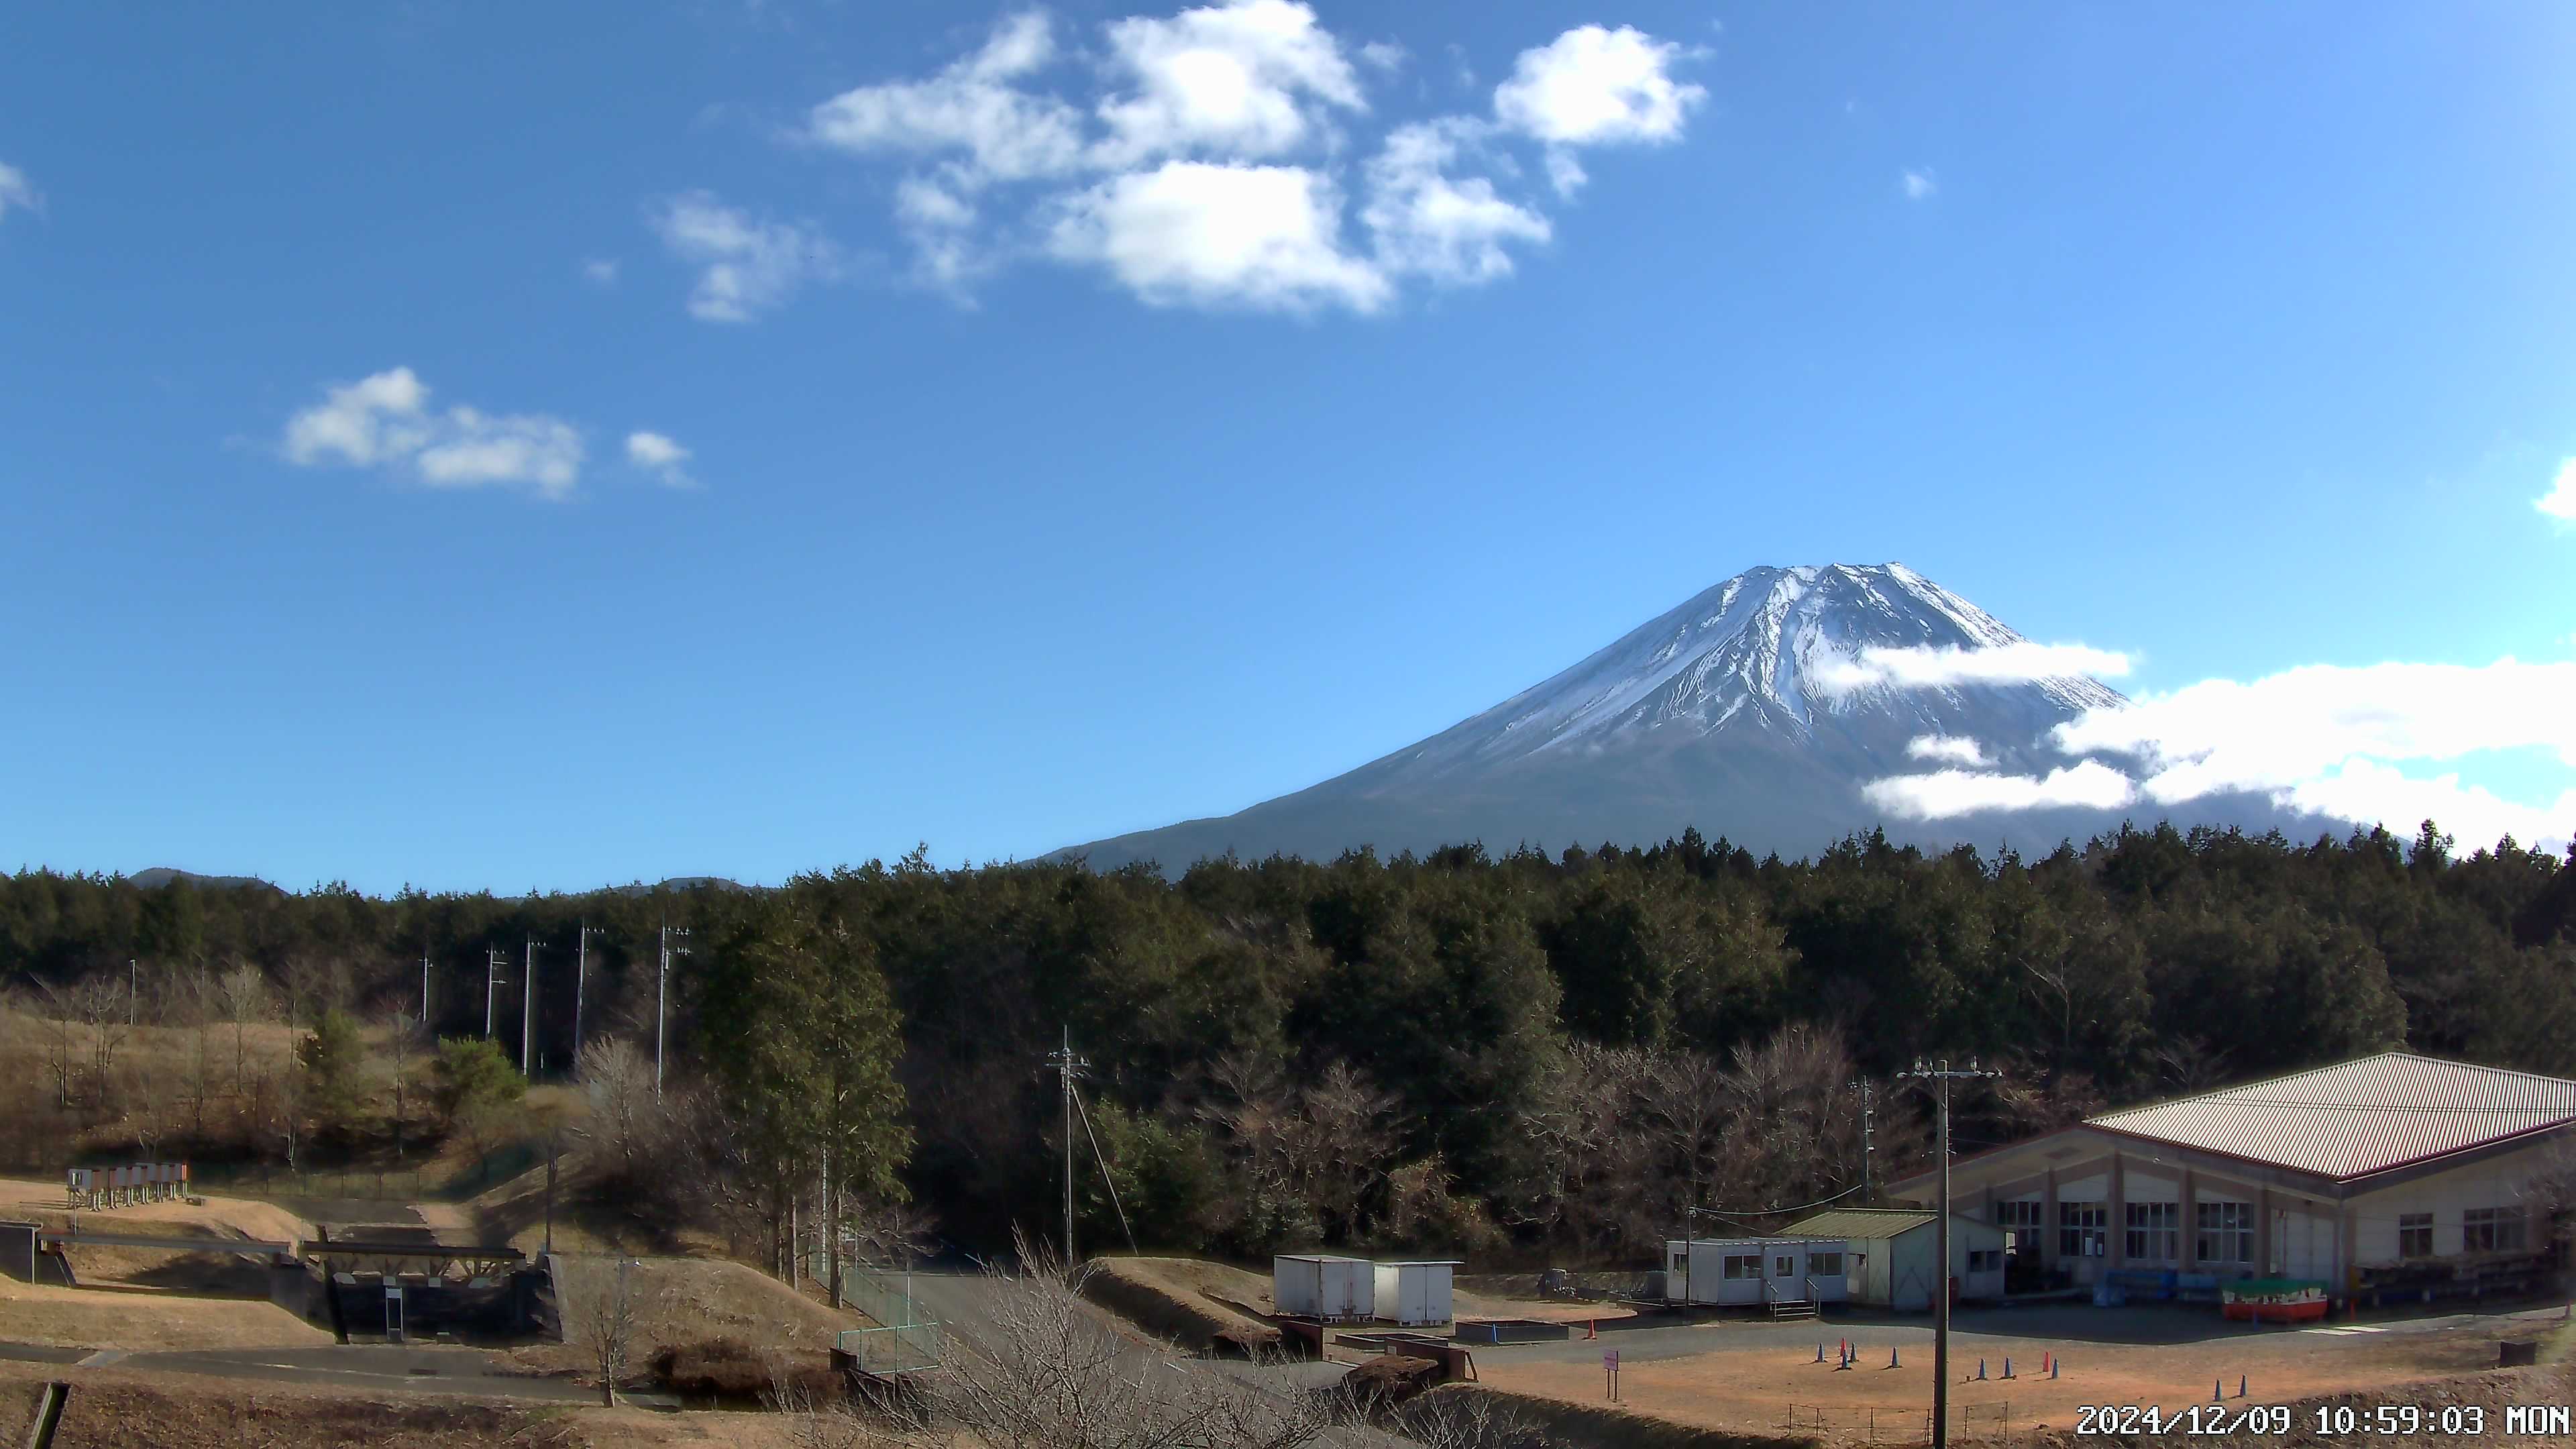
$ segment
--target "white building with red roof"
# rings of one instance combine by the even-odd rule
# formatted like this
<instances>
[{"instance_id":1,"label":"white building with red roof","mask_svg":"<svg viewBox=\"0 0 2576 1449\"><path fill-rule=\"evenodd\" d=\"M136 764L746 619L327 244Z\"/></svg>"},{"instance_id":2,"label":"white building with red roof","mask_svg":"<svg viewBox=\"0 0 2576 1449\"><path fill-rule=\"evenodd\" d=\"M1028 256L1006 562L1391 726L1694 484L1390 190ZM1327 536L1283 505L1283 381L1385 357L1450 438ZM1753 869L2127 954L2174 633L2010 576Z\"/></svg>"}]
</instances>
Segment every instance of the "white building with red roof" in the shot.
<instances>
[{"instance_id":1,"label":"white building with red roof","mask_svg":"<svg viewBox=\"0 0 2576 1449\"><path fill-rule=\"evenodd\" d=\"M2392 1052L2112 1114L1953 1162L1953 1211L2005 1228L2022 1272L2088 1287L2108 1277L2135 1284L2166 1274L2188 1286L2246 1278L2320 1280L2334 1298L2376 1301L2500 1295L2537 1287L2557 1261L2550 1219L2576 1155L2576 1081ZM1938 1190L1929 1171L1889 1185L1891 1200L1929 1207Z\"/></svg>"}]
</instances>

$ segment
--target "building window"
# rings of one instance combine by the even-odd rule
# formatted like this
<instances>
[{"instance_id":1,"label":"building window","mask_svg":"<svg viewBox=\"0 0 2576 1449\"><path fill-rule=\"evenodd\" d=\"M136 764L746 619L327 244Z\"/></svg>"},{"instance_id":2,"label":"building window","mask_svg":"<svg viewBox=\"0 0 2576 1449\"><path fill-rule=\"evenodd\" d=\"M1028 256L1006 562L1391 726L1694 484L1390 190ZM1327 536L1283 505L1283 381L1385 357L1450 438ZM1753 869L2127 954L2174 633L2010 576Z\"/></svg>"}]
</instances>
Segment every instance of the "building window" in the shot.
<instances>
[{"instance_id":1,"label":"building window","mask_svg":"<svg viewBox=\"0 0 2576 1449\"><path fill-rule=\"evenodd\" d=\"M1997 1225L2004 1228L2007 1247L2012 1253L2035 1253L2040 1240L2041 1220L2044 1205L2039 1201L2003 1201L1996 1204Z\"/></svg>"},{"instance_id":2,"label":"building window","mask_svg":"<svg viewBox=\"0 0 2576 1449\"><path fill-rule=\"evenodd\" d=\"M2196 1205L2196 1252L2198 1261L2204 1264L2250 1264L2253 1260L2253 1212L2251 1204L2238 1202L2204 1201Z\"/></svg>"},{"instance_id":3,"label":"building window","mask_svg":"<svg viewBox=\"0 0 2576 1449\"><path fill-rule=\"evenodd\" d=\"M2132 1261L2169 1262L2178 1260L2178 1205L2173 1203L2132 1203L2126 1205L2126 1257Z\"/></svg>"},{"instance_id":4,"label":"building window","mask_svg":"<svg viewBox=\"0 0 2576 1449\"><path fill-rule=\"evenodd\" d=\"M1725 1255L1722 1274L1727 1280L1760 1278L1760 1257L1756 1255Z\"/></svg>"},{"instance_id":5,"label":"building window","mask_svg":"<svg viewBox=\"0 0 2576 1449\"><path fill-rule=\"evenodd\" d=\"M2399 1256L2407 1260L2433 1257L2433 1215L2429 1213L2411 1213L2399 1215L2398 1223Z\"/></svg>"},{"instance_id":6,"label":"building window","mask_svg":"<svg viewBox=\"0 0 2576 1449\"><path fill-rule=\"evenodd\" d=\"M2520 1208L2470 1209L2463 1214L2464 1252L2513 1252L2525 1249L2527 1218Z\"/></svg>"},{"instance_id":7,"label":"building window","mask_svg":"<svg viewBox=\"0 0 2576 1449\"><path fill-rule=\"evenodd\" d=\"M2101 1257L2105 1252L2107 1219L2105 1205L2099 1202L2060 1202L2059 1209L2060 1255L2071 1257Z\"/></svg>"},{"instance_id":8,"label":"building window","mask_svg":"<svg viewBox=\"0 0 2576 1449\"><path fill-rule=\"evenodd\" d=\"M1972 1250L1967 1253L1968 1272L1974 1273L2001 1272L2003 1253L1999 1250Z\"/></svg>"},{"instance_id":9,"label":"building window","mask_svg":"<svg viewBox=\"0 0 2576 1449\"><path fill-rule=\"evenodd\" d=\"M1821 1277L1839 1276L1844 1273L1843 1254L1839 1252L1818 1252L1810 1255L1809 1263L1810 1271L1813 1275Z\"/></svg>"}]
</instances>

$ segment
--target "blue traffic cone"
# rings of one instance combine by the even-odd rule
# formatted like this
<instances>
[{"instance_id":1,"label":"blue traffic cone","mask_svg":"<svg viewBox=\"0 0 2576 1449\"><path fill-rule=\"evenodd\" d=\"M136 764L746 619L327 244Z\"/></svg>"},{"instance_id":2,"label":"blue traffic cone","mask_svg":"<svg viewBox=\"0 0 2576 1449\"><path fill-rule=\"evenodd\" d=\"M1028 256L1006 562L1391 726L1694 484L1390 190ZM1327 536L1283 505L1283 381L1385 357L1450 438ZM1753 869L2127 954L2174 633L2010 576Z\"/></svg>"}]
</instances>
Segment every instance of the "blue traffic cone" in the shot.
<instances>
[{"instance_id":1,"label":"blue traffic cone","mask_svg":"<svg viewBox=\"0 0 2576 1449\"><path fill-rule=\"evenodd\" d=\"M1890 1362L1887 1368L1895 1369L1900 1367L1898 1348L1892 1344Z\"/></svg>"},{"instance_id":2,"label":"blue traffic cone","mask_svg":"<svg viewBox=\"0 0 2576 1449\"><path fill-rule=\"evenodd\" d=\"M2213 1379L2213 1402L2223 1401L2224 1396L2222 1391L2223 1385L2223 1380Z\"/></svg>"},{"instance_id":3,"label":"blue traffic cone","mask_svg":"<svg viewBox=\"0 0 2576 1449\"><path fill-rule=\"evenodd\" d=\"M2003 1368L2000 1378L2007 1380L2015 1378L2011 1357L2005 1356L2003 1363Z\"/></svg>"},{"instance_id":4,"label":"blue traffic cone","mask_svg":"<svg viewBox=\"0 0 2576 1449\"><path fill-rule=\"evenodd\" d=\"M1820 1341L1818 1345L1814 1362L1821 1363L1825 1361L1825 1353L1824 1346Z\"/></svg>"},{"instance_id":5,"label":"blue traffic cone","mask_svg":"<svg viewBox=\"0 0 2576 1449\"><path fill-rule=\"evenodd\" d=\"M2247 1397L2247 1376L2240 1374L2240 1387L2238 1397L2241 1399Z\"/></svg>"},{"instance_id":6,"label":"blue traffic cone","mask_svg":"<svg viewBox=\"0 0 2576 1449\"><path fill-rule=\"evenodd\" d=\"M1978 1362L1978 1367L1975 1377L1977 1381L1984 1381L1987 1377L1985 1360L1981 1357Z\"/></svg>"},{"instance_id":7,"label":"blue traffic cone","mask_svg":"<svg viewBox=\"0 0 2576 1449\"><path fill-rule=\"evenodd\" d=\"M2053 1381L2059 1377L2059 1371L2062 1366L2062 1359L2051 1354L2049 1361L2049 1378Z\"/></svg>"}]
</instances>

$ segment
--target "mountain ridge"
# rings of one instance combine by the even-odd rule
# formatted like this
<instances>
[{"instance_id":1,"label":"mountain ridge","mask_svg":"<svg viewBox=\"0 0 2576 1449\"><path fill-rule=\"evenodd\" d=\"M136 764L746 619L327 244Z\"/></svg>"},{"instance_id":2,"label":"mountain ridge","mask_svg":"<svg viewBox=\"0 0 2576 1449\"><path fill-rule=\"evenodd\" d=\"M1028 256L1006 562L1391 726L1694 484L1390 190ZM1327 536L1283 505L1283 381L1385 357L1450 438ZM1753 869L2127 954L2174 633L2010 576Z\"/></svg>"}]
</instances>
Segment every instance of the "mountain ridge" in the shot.
<instances>
[{"instance_id":1,"label":"mountain ridge","mask_svg":"<svg viewBox=\"0 0 2576 1449\"><path fill-rule=\"evenodd\" d=\"M1364 845L1386 855L1478 841L1493 847L1652 843L1694 828L1762 853L1802 856L1876 827L1907 843L2045 848L2118 825L2129 812L2076 806L1923 819L1895 818L1863 797L1864 784L1971 761L1980 769L2037 776L2075 762L2049 743L2049 730L2091 709L2121 707L2126 697L2081 671L2038 668L2028 677L1990 677L1972 666L1999 658L2048 662L2059 656L1908 566L1896 563L1760 566L1719 582L1545 679L1436 733L1319 783L1227 815L1202 817L1055 851L1105 869L1147 860L1174 872L1203 857L1284 853L1327 859ZM2297 822L2264 798L2234 797L2191 802L2191 821L2259 829ZM1893 658L1918 676L1873 675L1869 661Z\"/></svg>"}]
</instances>

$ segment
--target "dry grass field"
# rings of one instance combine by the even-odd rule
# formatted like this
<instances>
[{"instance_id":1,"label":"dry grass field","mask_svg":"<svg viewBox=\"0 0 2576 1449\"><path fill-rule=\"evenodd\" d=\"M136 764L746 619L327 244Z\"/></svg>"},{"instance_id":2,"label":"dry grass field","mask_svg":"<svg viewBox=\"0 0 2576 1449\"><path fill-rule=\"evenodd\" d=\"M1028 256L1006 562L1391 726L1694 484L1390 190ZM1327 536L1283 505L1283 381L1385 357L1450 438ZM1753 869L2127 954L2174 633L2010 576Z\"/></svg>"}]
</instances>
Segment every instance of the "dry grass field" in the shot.
<instances>
[{"instance_id":1,"label":"dry grass field","mask_svg":"<svg viewBox=\"0 0 2576 1449\"><path fill-rule=\"evenodd\" d=\"M742 1413L674 1414L631 1408L530 1406L453 1396L412 1397L266 1384L251 1389L206 1378L0 1363L0 1443L23 1443L44 1381L54 1377L73 1384L55 1449L319 1449L325 1446L378 1446L382 1449L678 1449L798 1449L790 1424L774 1416Z\"/></svg>"},{"instance_id":2,"label":"dry grass field","mask_svg":"<svg viewBox=\"0 0 2576 1449\"><path fill-rule=\"evenodd\" d=\"M759 1348L803 1355L823 1353L840 1329L868 1326L864 1316L833 1308L743 1264L714 1259L647 1258L632 1269L632 1289L643 1307L634 1359L640 1365L655 1348L730 1336ZM586 1351L573 1344L535 1344L511 1350L512 1360L533 1373L574 1373L588 1366Z\"/></svg>"},{"instance_id":3,"label":"dry grass field","mask_svg":"<svg viewBox=\"0 0 2576 1449\"><path fill-rule=\"evenodd\" d=\"M2277 1404L2340 1392L2380 1389L2482 1370L2496 1364L2496 1341L2511 1331L2482 1327L2342 1336L2292 1332L2177 1345L2052 1344L1987 1340L1953 1361L1953 1423L1981 1435L2020 1434L2044 1428L2072 1428L2084 1406L2156 1404L2173 1411L2209 1401L2214 1383L2221 1383L2231 1403ZM1853 1336L1863 1346L1857 1367L1844 1371L1812 1362L1814 1345L1771 1334L1681 1358L1629 1363L1620 1371L1621 1400L1629 1410L1690 1426L1743 1433L1797 1432L1855 1444L1875 1438L1889 1443L1919 1439L1932 1390L1930 1345L1907 1342L1898 1369L1887 1368L1888 1345L1871 1344L1865 1328ZM1479 1356L1480 1381L1491 1389L1573 1403L1601 1405L1605 1399L1604 1371L1596 1360L1514 1363L1506 1351ZM1997 1375L2008 1352L2018 1378L1972 1381L1980 1353ZM2066 1352L2060 1378L2052 1381L2038 1370L2044 1350ZM2237 1401L2240 1374L2249 1396Z\"/></svg>"}]
</instances>

